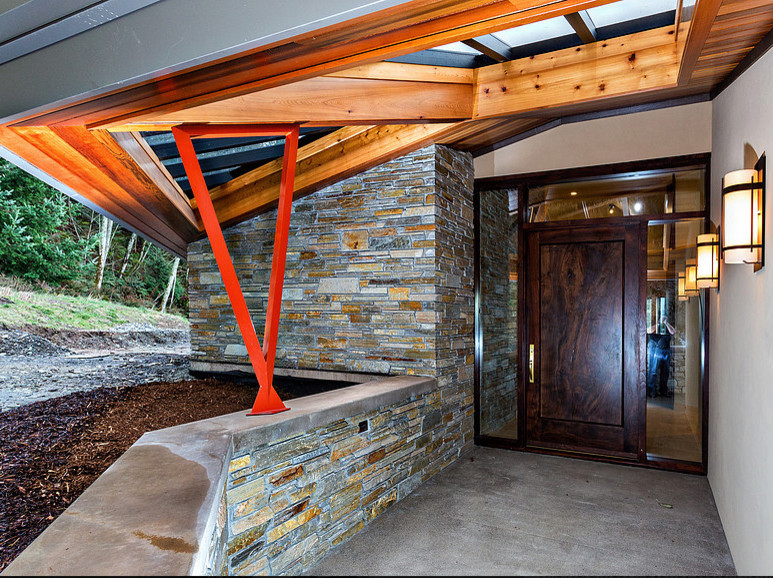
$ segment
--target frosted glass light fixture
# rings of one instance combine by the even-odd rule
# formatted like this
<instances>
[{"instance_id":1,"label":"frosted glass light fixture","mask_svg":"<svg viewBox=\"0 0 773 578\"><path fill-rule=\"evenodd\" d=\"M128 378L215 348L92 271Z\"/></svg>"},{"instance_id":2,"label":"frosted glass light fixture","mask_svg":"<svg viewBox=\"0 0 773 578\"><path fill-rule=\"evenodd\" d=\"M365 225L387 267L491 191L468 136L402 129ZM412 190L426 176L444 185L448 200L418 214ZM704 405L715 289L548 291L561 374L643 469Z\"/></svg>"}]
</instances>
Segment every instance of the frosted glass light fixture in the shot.
<instances>
[{"instance_id":1,"label":"frosted glass light fixture","mask_svg":"<svg viewBox=\"0 0 773 578\"><path fill-rule=\"evenodd\" d=\"M699 289L697 283L697 264L695 259L690 259L686 261L685 280L685 294L689 297L699 296Z\"/></svg>"},{"instance_id":2,"label":"frosted glass light fixture","mask_svg":"<svg viewBox=\"0 0 773 578\"><path fill-rule=\"evenodd\" d=\"M689 298L686 293L685 284L686 281L685 276L685 272L679 272L678 275L678 301L687 301Z\"/></svg>"},{"instance_id":3,"label":"frosted glass light fixture","mask_svg":"<svg viewBox=\"0 0 773 578\"><path fill-rule=\"evenodd\" d=\"M698 288L717 288L719 284L719 246L717 234L710 233L697 236L697 269L696 276Z\"/></svg>"},{"instance_id":4,"label":"frosted glass light fixture","mask_svg":"<svg viewBox=\"0 0 773 578\"><path fill-rule=\"evenodd\" d=\"M753 264L756 272L764 266L764 248L765 156L763 154L754 169L744 169L730 172L723 178L722 197L722 258L726 264L736 264L740 263Z\"/></svg>"}]
</instances>

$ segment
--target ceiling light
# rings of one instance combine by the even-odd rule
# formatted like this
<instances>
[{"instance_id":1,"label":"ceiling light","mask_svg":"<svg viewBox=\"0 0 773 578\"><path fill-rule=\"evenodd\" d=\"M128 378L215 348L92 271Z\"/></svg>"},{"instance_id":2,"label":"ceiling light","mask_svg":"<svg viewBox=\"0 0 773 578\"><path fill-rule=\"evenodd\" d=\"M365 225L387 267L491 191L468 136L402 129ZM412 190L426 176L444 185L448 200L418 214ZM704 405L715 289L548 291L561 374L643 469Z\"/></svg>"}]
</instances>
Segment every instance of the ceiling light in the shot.
<instances>
[{"instance_id":1,"label":"ceiling light","mask_svg":"<svg viewBox=\"0 0 773 578\"><path fill-rule=\"evenodd\" d=\"M577 191L571 191L570 194L572 196L576 196L578 195Z\"/></svg>"},{"instance_id":2,"label":"ceiling light","mask_svg":"<svg viewBox=\"0 0 773 578\"><path fill-rule=\"evenodd\" d=\"M635 212L640 212L642 209L642 203L639 201L637 201L634 205L633 209L634 209Z\"/></svg>"}]
</instances>

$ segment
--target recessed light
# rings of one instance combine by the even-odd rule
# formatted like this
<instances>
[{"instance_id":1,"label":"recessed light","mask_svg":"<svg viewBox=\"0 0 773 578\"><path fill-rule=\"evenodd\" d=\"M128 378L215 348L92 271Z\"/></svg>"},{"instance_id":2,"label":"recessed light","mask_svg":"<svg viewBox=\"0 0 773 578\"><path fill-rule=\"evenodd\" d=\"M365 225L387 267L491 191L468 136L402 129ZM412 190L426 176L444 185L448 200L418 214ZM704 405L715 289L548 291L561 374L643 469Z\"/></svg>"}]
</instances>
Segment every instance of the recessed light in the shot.
<instances>
[{"instance_id":1,"label":"recessed light","mask_svg":"<svg viewBox=\"0 0 773 578\"><path fill-rule=\"evenodd\" d=\"M571 191L570 194L572 196L577 196L577 191Z\"/></svg>"},{"instance_id":2,"label":"recessed light","mask_svg":"<svg viewBox=\"0 0 773 578\"><path fill-rule=\"evenodd\" d=\"M637 201L634 205L634 207L633 207L635 212L640 212L642 209L642 203Z\"/></svg>"}]
</instances>

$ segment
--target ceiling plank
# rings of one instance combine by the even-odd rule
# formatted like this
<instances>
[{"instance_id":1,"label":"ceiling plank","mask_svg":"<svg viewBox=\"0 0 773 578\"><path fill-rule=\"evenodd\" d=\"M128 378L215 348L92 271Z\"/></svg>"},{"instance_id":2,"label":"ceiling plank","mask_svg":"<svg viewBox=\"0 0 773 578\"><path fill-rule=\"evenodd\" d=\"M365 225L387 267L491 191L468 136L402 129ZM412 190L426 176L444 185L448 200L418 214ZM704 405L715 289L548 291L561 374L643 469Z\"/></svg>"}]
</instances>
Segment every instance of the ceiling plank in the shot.
<instances>
[{"instance_id":1,"label":"ceiling plank","mask_svg":"<svg viewBox=\"0 0 773 578\"><path fill-rule=\"evenodd\" d=\"M696 65L710 33L718 12L724 0L698 0L694 8L688 31L686 44L680 64L678 76L678 84L683 85L689 83Z\"/></svg>"},{"instance_id":2,"label":"ceiling plank","mask_svg":"<svg viewBox=\"0 0 773 578\"><path fill-rule=\"evenodd\" d=\"M449 124L384 125L368 127L347 127L324 137L300 149L296 170L294 199L299 198L329 185L432 143L455 125ZM226 226L239 222L276 206L281 178L281 158L241 176L210 191L218 218Z\"/></svg>"},{"instance_id":3,"label":"ceiling plank","mask_svg":"<svg viewBox=\"0 0 773 578\"><path fill-rule=\"evenodd\" d=\"M473 119L514 114L675 86L683 43L673 43L673 26L671 26L618 38L613 41L604 41L482 68L477 70Z\"/></svg>"},{"instance_id":4,"label":"ceiling plank","mask_svg":"<svg viewBox=\"0 0 773 578\"><path fill-rule=\"evenodd\" d=\"M106 175L101 169L49 128L44 127L19 129L0 127L0 144L64 185L72 189L116 219L121 221L145 238L152 240L181 257L186 258L187 244L197 233L190 227L183 226L179 215L173 220L168 219L150 203L144 203ZM190 237L184 237L186 229Z\"/></svg>"},{"instance_id":5,"label":"ceiling plank","mask_svg":"<svg viewBox=\"0 0 773 578\"><path fill-rule=\"evenodd\" d=\"M134 161L183 216L199 230L203 230L203 225L197 215L193 210L189 199L163 164L158 158L151 147L139 133L116 133L111 136Z\"/></svg>"},{"instance_id":6,"label":"ceiling plank","mask_svg":"<svg viewBox=\"0 0 773 578\"><path fill-rule=\"evenodd\" d=\"M515 6L507 0L414 0L404 4L293 38L206 64L191 70L172 74L32 116L14 123L20 126L62 124L94 126L130 123L133 117L176 112L183 109L290 83L462 40L608 3L615 0L519 0Z\"/></svg>"},{"instance_id":7,"label":"ceiling plank","mask_svg":"<svg viewBox=\"0 0 773 578\"><path fill-rule=\"evenodd\" d=\"M389 123L393 124L414 120L425 122L445 122L470 118L472 114L472 85L460 84L343 78L320 77L199 106L170 114L134 119L142 125L166 125L178 123L307 123L336 125Z\"/></svg>"},{"instance_id":8,"label":"ceiling plank","mask_svg":"<svg viewBox=\"0 0 773 578\"><path fill-rule=\"evenodd\" d=\"M475 38L461 41L466 45L476 50L498 62L505 62L511 59L510 54L511 49L508 45L492 35L488 34Z\"/></svg>"},{"instance_id":9,"label":"ceiling plank","mask_svg":"<svg viewBox=\"0 0 773 578\"><path fill-rule=\"evenodd\" d=\"M597 35L595 26L590 17L587 11L583 10L575 13L565 15L564 17L572 27L583 43L587 44L592 43L597 41Z\"/></svg>"}]
</instances>

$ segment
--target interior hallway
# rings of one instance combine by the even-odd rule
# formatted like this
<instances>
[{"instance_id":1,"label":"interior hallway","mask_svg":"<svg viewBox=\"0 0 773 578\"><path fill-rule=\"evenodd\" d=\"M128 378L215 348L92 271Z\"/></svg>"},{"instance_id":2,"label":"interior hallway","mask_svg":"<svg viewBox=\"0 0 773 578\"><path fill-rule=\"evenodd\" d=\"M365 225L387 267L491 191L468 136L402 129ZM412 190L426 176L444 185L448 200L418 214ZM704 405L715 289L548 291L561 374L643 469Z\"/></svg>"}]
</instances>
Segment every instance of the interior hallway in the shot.
<instances>
[{"instance_id":1,"label":"interior hallway","mask_svg":"<svg viewBox=\"0 0 773 578\"><path fill-rule=\"evenodd\" d=\"M311 571L315 575L383 575L514 574L566 575L573 574L641 575L735 575L735 570L709 485L705 477L527 453L476 447L473 452L422 486L373 522L347 543L335 550Z\"/></svg>"}]
</instances>

